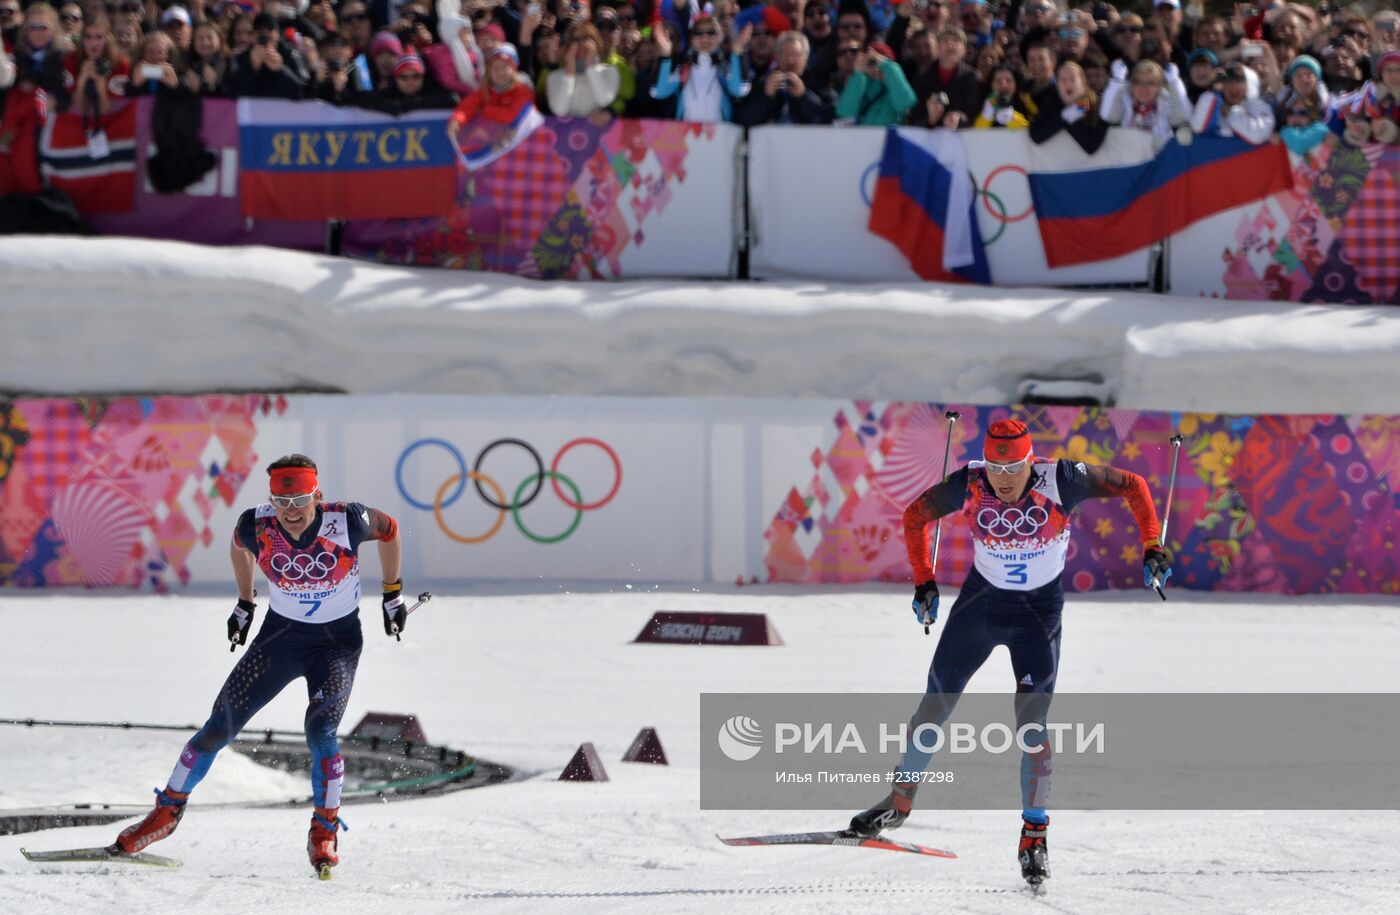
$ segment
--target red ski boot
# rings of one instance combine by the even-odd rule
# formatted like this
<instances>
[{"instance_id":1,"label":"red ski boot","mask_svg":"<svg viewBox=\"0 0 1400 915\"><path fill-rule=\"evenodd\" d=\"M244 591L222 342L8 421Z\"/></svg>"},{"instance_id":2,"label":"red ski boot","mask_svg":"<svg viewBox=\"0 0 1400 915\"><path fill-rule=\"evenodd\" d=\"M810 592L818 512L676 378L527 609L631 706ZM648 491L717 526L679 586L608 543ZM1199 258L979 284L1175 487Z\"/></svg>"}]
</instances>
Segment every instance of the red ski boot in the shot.
<instances>
[{"instance_id":1,"label":"red ski boot","mask_svg":"<svg viewBox=\"0 0 1400 915\"><path fill-rule=\"evenodd\" d=\"M127 828L120 833L115 843L122 853L135 854L155 842L165 838L175 831L183 815L188 794L167 789L155 791L157 802L155 808L140 822Z\"/></svg>"},{"instance_id":2,"label":"red ski boot","mask_svg":"<svg viewBox=\"0 0 1400 915\"><path fill-rule=\"evenodd\" d=\"M331 869L339 864L338 849L338 831L345 826L338 818L338 809L316 807L313 815L308 835L307 849L311 865L322 880L330 879Z\"/></svg>"}]
</instances>

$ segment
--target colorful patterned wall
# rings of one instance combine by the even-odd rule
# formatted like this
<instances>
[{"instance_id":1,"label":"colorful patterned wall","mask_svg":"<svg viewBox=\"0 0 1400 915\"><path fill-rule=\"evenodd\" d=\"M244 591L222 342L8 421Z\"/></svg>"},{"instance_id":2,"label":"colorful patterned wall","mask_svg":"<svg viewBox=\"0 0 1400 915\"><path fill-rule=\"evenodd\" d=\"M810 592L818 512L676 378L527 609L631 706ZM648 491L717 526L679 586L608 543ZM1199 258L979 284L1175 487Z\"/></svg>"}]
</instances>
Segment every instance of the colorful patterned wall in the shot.
<instances>
[{"instance_id":1,"label":"colorful patterned wall","mask_svg":"<svg viewBox=\"0 0 1400 915\"><path fill-rule=\"evenodd\" d=\"M1173 585L1192 589L1297 594L1344 593L1400 594L1400 416L1268 416L1178 415L1080 407L963 407L953 437L950 468L977 457L986 426L1009 415L1029 423L1037 455L1111 465L1145 475L1160 506L1167 489L1173 428L1185 436L1167 539L1175 560ZM768 579L780 582L910 581L901 520L903 508L938 478L946 437L945 406L923 403L856 403L836 414L830 441L813 447L809 468L794 468L795 482L765 532ZM1069 591L1142 587L1141 550L1132 515L1119 500L1085 502L1074 514L1075 527L1064 581ZM938 569L940 582L960 584L971 565L971 538L961 518L944 522Z\"/></svg>"},{"instance_id":2,"label":"colorful patterned wall","mask_svg":"<svg viewBox=\"0 0 1400 915\"><path fill-rule=\"evenodd\" d=\"M1271 300L1344 304L1400 304L1400 146L1373 144L1353 148L1333 138L1301 156L1292 156L1295 188L1244 208L1242 214L1214 218L1172 240L1172 290L1240 300Z\"/></svg>"},{"instance_id":3,"label":"colorful patterned wall","mask_svg":"<svg viewBox=\"0 0 1400 915\"><path fill-rule=\"evenodd\" d=\"M348 222L342 242L345 255L390 263L494 271L539 278L599 279L623 276L622 253L646 245L649 224L653 229L697 164L719 165L730 181L738 130L685 122L616 119L601 127L585 119L548 119L513 151L477 172L459 174L456 211L443 219ZM733 234L733 184L714 183L707 209L670 214L693 228L692 245L679 250L646 246L653 274L727 275ZM704 260L718 242L719 257L708 264Z\"/></svg>"},{"instance_id":4,"label":"colorful patterned wall","mask_svg":"<svg viewBox=\"0 0 1400 915\"><path fill-rule=\"evenodd\" d=\"M206 546L228 532L214 532L208 523L216 505L231 506L258 457L252 448L259 419L286 411L284 397L244 396L0 401L0 584L32 587L83 585L143 587L159 591L190 583L186 559L196 543Z\"/></svg>"}]
</instances>

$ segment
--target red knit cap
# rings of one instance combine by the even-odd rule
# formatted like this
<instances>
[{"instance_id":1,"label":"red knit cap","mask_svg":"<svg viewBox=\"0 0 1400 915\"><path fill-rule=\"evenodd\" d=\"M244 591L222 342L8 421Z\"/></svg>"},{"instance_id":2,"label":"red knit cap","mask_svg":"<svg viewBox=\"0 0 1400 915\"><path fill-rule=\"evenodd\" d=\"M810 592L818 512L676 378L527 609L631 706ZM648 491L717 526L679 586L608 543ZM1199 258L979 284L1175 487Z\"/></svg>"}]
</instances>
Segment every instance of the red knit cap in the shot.
<instances>
[{"instance_id":1,"label":"red knit cap","mask_svg":"<svg viewBox=\"0 0 1400 915\"><path fill-rule=\"evenodd\" d=\"M1002 464L1014 463L1030 457L1032 453L1032 445L1028 427L1021 421L1008 419L991 423L984 441L984 460Z\"/></svg>"}]
</instances>

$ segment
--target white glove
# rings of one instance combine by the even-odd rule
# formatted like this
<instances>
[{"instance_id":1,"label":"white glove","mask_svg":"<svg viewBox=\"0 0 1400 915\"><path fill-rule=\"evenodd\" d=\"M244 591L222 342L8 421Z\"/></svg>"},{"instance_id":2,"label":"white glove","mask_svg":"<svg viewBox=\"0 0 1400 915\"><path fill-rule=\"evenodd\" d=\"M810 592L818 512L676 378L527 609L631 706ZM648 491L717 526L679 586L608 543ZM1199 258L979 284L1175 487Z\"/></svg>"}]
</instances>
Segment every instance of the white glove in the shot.
<instances>
[{"instance_id":1,"label":"white glove","mask_svg":"<svg viewBox=\"0 0 1400 915\"><path fill-rule=\"evenodd\" d=\"M1076 105L1072 105L1062 109L1062 118L1066 124L1074 124L1083 118L1085 114L1085 110Z\"/></svg>"},{"instance_id":2,"label":"white glove","mask_svg":"<svg viewBox=\"0 0 1400 915\"><path fill-rule=\"evenodd\" d=\"M1188 146L1194 141L1194 134L1189 125L1184 124L1177 127L1175 131L1176 140L1183 146Z\"/></svg>"},{"instance_id":3,"label":"white glove","mask_svg":"<svg viewBox=\"0 0 1400 915\"><path fill-rule=\"evenodd\" d=\"M1128 74L1128 70L1126 62L1122 58L1112 62L1110 66L1110 74L1112 79L1119 81L1126 81Z\"/></svg>"},{"instance_id":4,"label":"white glove","mask_svg":"<svg viewBox=\"0 0 1400 915\"><path fill-rule=\"evenodd\" d=\"M995 116L995 122L1002 126L1006 126L1011 122L1015 112L1013 108L1009 106L997 110Z\"/></svg>"},{"instance_id":5,"label":"white glove","mask_svg":"<svg viewBox=\"0 0 1400 915\"><path fill-rule=\"evenodd\" d=\"M1165 76L1168 81L1179 79L1179 71L1177 66L1174 62L1168 64L1164 69Z\"/></svg>"}]
</instances>

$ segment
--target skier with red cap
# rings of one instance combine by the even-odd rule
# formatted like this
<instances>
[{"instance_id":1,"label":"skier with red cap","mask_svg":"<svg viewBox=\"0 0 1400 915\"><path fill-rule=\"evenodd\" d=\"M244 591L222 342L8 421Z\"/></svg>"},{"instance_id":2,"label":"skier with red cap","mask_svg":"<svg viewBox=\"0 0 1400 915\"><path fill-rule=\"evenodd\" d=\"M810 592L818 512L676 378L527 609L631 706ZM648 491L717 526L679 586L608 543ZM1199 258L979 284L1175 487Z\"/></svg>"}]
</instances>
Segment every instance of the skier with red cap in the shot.
<instances>
[{"instance_id":1,"label":"skier with red cap","mask_svg":"<svg viewBox=\"0 0 1400 915\"><path fill-rule=\"evenodd\" d=\"M1063 591L1061 582L1070 536L1069 513L1084 499L1123 497L1133 513L1142 542L1145 585L1163 584L1172 571L1159 539L1158 518L1146 480L1133 472L1064 459L1055 461L1034 457L1028 426L1016 419L992 422L984 441L983 460L970 462L918 496L903 513L906 544L916 584L912 610L925 627L937 619L939 594L930 557L928 525L944 516L962 514L973 539L974 563L949 613L931 662L926 695L910 726L943 725L966 684L998 644L1008 647L1017 684L1017 729L1032 725L1025 742L1037 752L1023 752L1021 766L1023 825L1017 854L1025 880L1037 887L1049 876L1046 809L1051 775L1051 752L1043 727L1055 685L1060 649ZM880 804L853 817L850 831L868 837L899 826L908 818L917 787L932 755L911 746L892 776L894 789Z\"/></svg>"},{"instance_id":2,"label":"skier with red cap","mask_svg":"<svg viewBox=\"0 0 1400 915\"><path fill-rule=\"evenodd\" d=\"M304 455L292 453L269 465L269 501L243 512L236 526L230 552L239 597L226 625L231 651L249 642L255 610L254 572L261 568L268 582L270 613L225 682L203 727L187 742L165 788L157 791L156 805L143 820L124 829L109 850L113 856L132 855L173 833L184 815L187 798L208 771L217 753L235 738L252 717L296 678L306 678L308 701L304 727L312 757L313 814L308 835L308 857L322 880L338 862L339 811L344 765L335 734L351 693L362 644L359 610L361 591L358 546L375 540L384 581L382 606L386 636L403 631L408 613L400 592L401 543L396 522L387 514L355 502L323 502L314 461Z\"/></svg>"}]
</instances>

